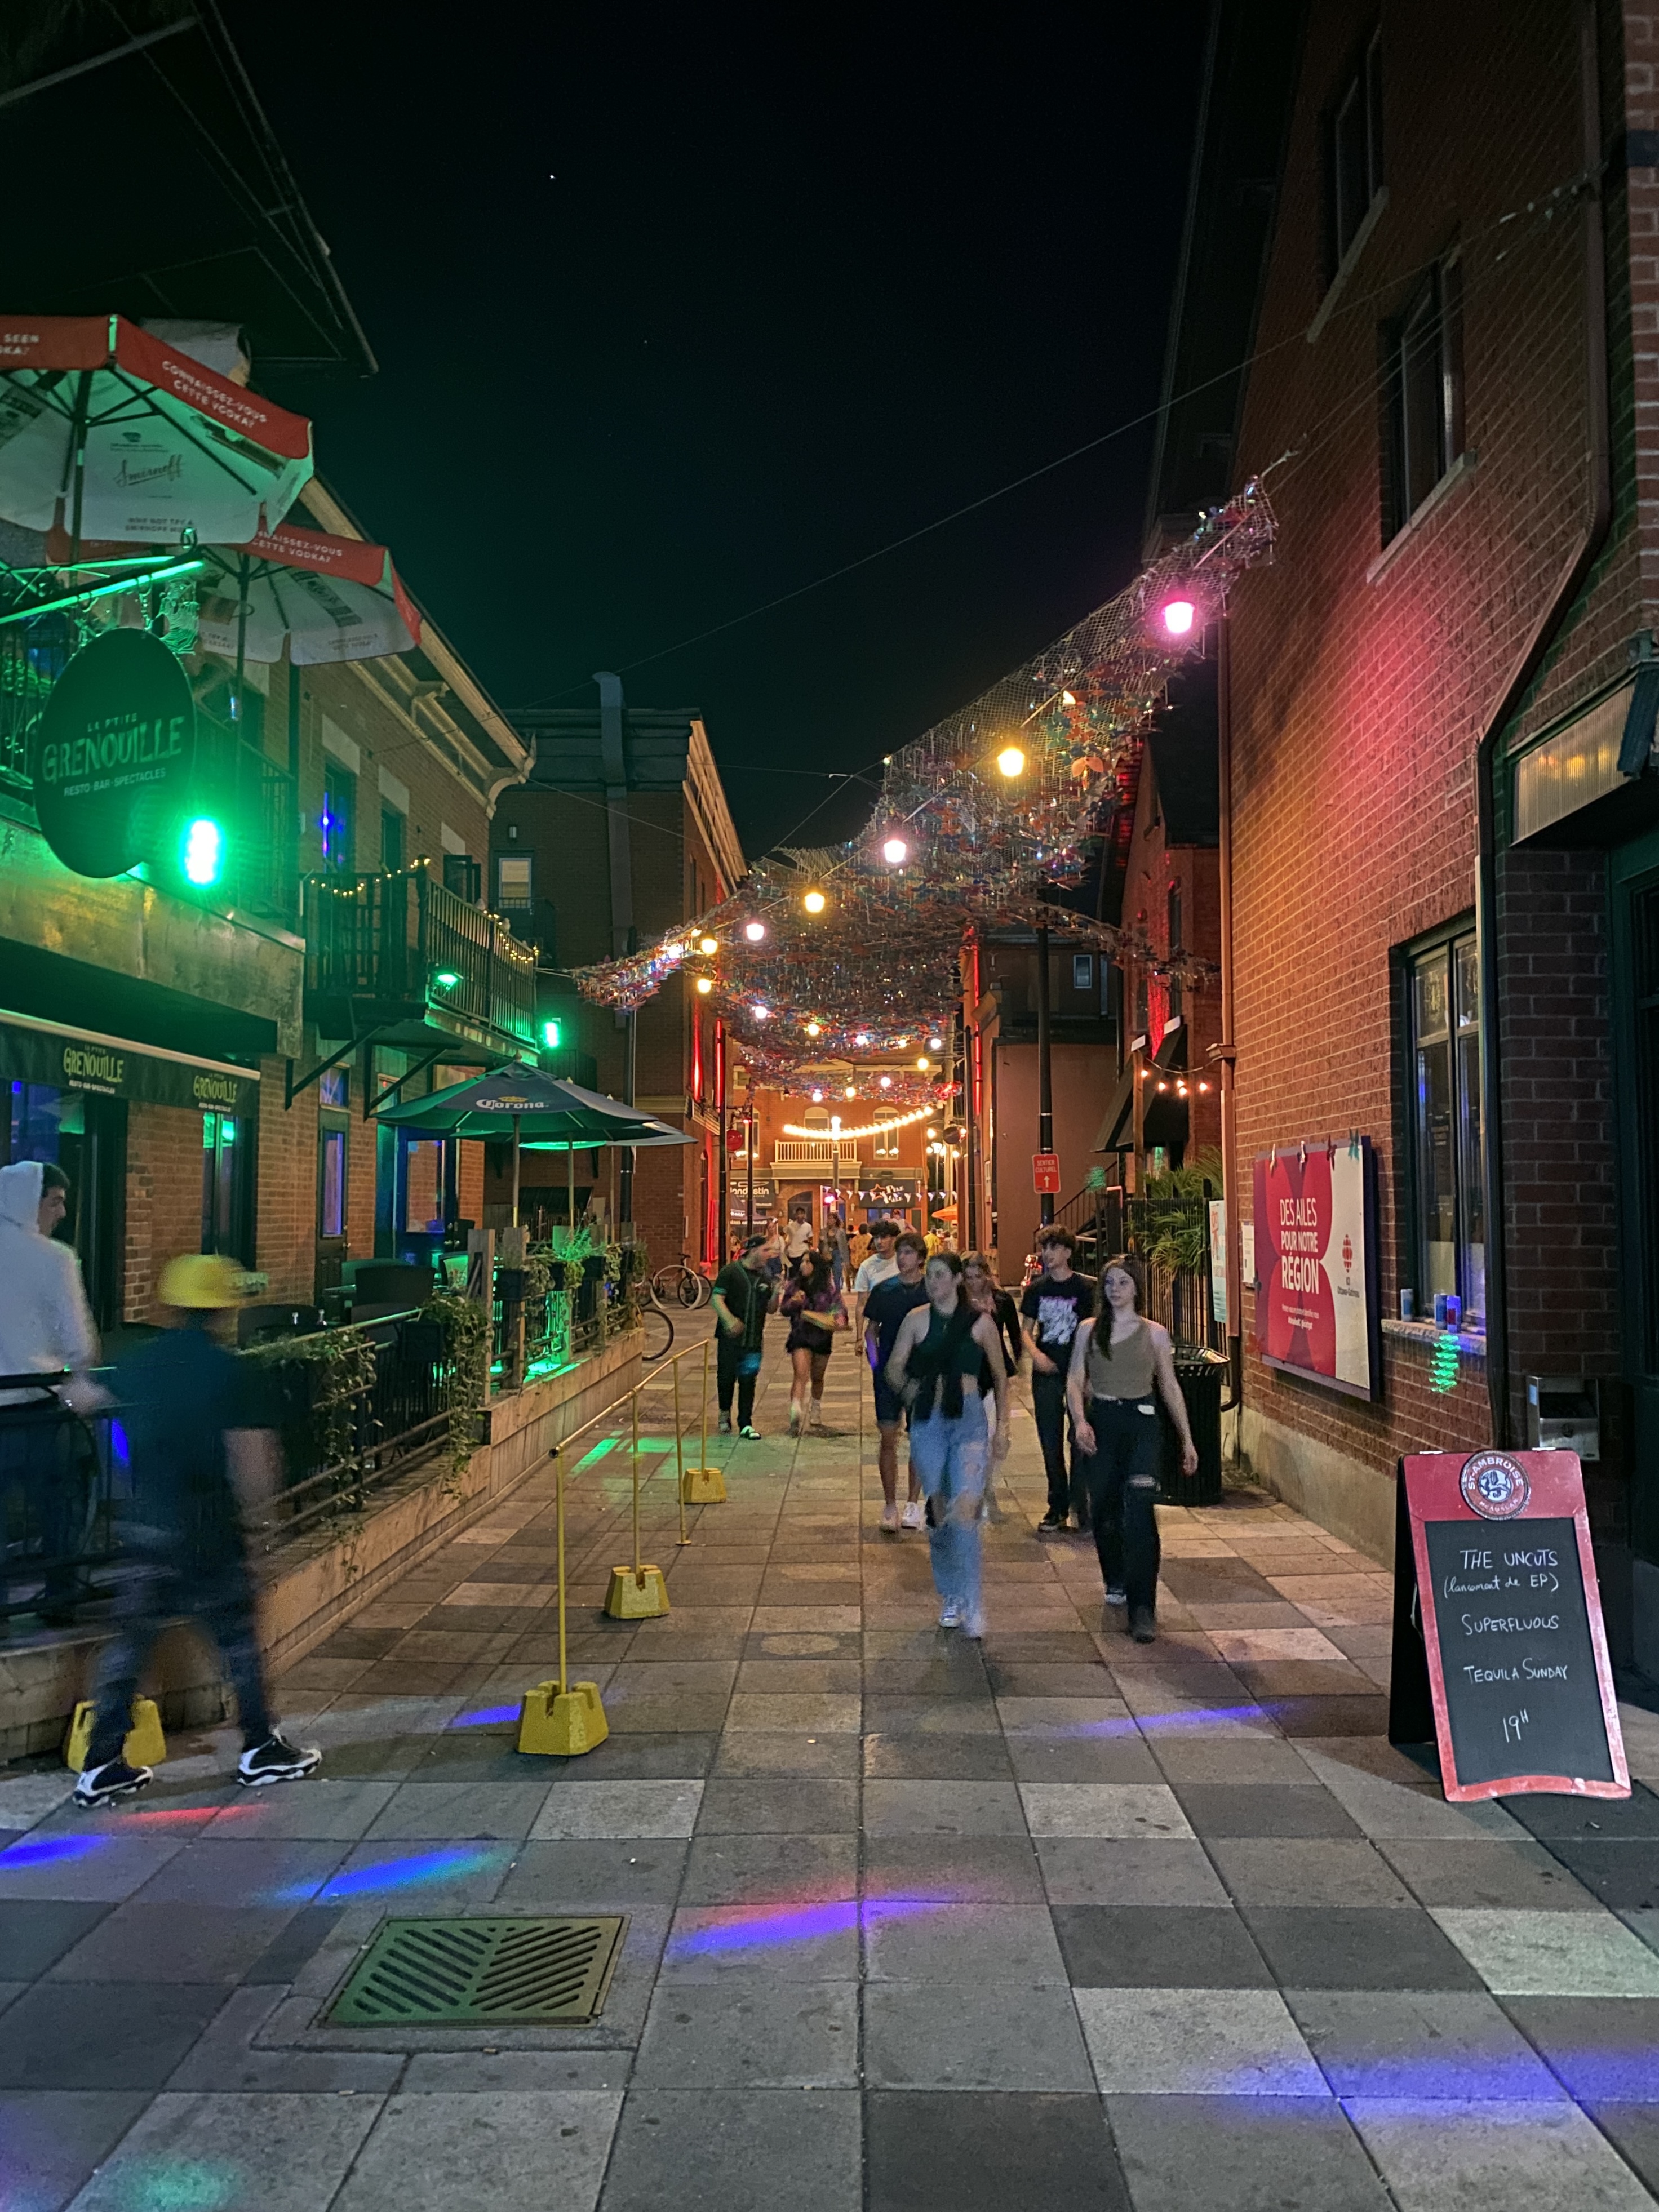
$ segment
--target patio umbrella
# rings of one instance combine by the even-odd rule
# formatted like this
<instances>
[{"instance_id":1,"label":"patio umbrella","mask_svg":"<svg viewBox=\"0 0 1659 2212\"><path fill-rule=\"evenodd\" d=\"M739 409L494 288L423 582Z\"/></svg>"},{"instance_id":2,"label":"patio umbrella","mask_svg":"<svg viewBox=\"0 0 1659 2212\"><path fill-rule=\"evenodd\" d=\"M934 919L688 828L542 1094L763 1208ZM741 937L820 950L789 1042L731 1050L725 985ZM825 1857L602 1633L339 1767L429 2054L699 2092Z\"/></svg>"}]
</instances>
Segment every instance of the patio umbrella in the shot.
<instances>
[{"instance_id":1,"label":"patio umbrella","mask_svg":"<svg viewBox=\"0 0 1659 2212\"><path fill-rule=\"evenodd\" d=\"M0 316L0 518L35 531L66 527L76 551L85 539L180 543L188 530L202 541L242 545L280 522L313 471L311 424L173 348L118 314L75 317Z\"/></svg>"},{"instance_id":2,"label":"patio umbrella","mask_svg":"<svg viewBox=\"0 0 1659 2212\"><path fill-rule=\"evenodd\" d=\"M406 653L420 642L420 620L384 547L279 524L240 545L202 547L208 568L198 582L200 644L233 660L271 664L283 660L285 642L291 665L311 665Z\"/></svg>"},{"instance_id":3,"label":"patio umbrella","mask_svg":"<svg viewBox=\"0 0 1659 2212\"><path fill-rule=\"evenodd\" d=\"M447 1087L426 1097L380 1109L377 1120L423 1136L498 1139L511 1134L513 1144L514 1222L518 1222L521 1143L581 1147L693 1142L690 1137L614 1099L523 1066L497 1070Z\"/></svg>"}]
</instances>

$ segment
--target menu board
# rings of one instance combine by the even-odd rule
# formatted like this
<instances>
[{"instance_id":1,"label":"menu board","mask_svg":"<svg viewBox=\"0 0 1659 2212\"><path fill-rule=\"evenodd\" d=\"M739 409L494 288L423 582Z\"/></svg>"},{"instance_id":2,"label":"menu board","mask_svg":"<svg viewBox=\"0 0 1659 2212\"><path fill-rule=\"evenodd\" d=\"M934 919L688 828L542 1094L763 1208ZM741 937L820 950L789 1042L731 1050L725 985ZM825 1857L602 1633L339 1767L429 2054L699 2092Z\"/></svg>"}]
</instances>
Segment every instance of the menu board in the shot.
<instances>
[{"instance_id":1,"label":"menu board","mask_svg":"<svg viewBox=\"0 0 1659 2212\"><path fill-rule=\"evenodd\" d=\"M1455 1802L1528 1791L1623 1797L1630 1792L1577 1456L1565 1451L1507 1453L1487 1449L1472 1454L1413 1455L1401 1462L1389 1735L1396 1743L1425 1740L1431 1719L1446 1796Z\"/></svg>"}]
</instances>

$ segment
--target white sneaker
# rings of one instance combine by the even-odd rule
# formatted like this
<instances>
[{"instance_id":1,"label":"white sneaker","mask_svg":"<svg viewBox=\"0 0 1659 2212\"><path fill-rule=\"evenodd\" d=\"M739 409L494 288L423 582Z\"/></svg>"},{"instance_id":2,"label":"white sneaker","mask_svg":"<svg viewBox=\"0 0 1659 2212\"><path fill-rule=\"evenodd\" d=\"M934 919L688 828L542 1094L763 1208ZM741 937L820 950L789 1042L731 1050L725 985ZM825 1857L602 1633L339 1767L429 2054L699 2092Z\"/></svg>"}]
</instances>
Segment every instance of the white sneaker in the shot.
<instances>
[{"instance_id":1,"label":"white sneaker","mask_svg":"<svg viewBox=\"0 0 1659 2212\"><path fill-rule=\"evenodd\" d=\"M1109 1607L1121 1607L1127 1604L1127 1593L1123 1586L1109 1586L1105 1591L1105 1602Z\"/></svg>"},{"instance_id":2,"label":"white sneaker","mask_svg":"<svg viewBox=\"0 0 1659 2212\"><path fill-rule=\"evenodd\" d=\"M801 1425L799 1407L792 1402L788 1415L788 1432L792 1437L799 1436Z\"/></svg>"},{"instance_id":3,"label":"white sneaker","mask_svg":"<svg viewBox=\"0 0 1659 2212\"><path fill-rule=\"evenodd\" d=\"M965 1637L973 1640L982 1640L986 1632L985 1615L981 1608L975 1607L968 1612L963 1620L963 1632Z\"/></svg>"},{"instance_id":4,"label":"white sneaker","mask_svg":"<svg viewBox=\"0 0 1659 2212\"><path fill-rule=\"evenodd\" d=\"M942 1608L939 1618L939 1627L945 1629L954 1629L961 1624L963 1614L961 1607L954 1601L947 1601Z\"/></svg>"},{"instance_id":5,"label":"white sneaker","mask_svg":"<svg viewBox=\"0 0 1659 2212\"><path fill-rule=\"evenodd\" d=\"M893 1504L884 1505L880 1518L880 1527L886 1533L896 1533L900 1526L898 1510Z\"/></svg>"},{"instance_id":6,"label":"white sneaker","mask_svg":"<svg viewBox=\"0 0 1659 2212\"><path fill-rule=\"evenodd\" d=\"M910 1500L905 1504L901 1519L901 1526L907 1530L919 1530L925 1527L925 1513L923 1503L920 1500Z\"/></svg>"}]
</instances>

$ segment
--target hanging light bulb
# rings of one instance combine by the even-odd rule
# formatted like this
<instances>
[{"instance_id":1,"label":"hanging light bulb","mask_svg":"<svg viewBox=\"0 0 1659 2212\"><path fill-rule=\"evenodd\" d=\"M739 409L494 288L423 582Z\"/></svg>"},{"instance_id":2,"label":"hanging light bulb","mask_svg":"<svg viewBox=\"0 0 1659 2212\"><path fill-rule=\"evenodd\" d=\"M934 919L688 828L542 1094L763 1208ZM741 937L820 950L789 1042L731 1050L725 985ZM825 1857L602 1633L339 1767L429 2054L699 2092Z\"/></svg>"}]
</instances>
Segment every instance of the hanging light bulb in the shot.
<instances>
[{"instance_id":1,"label":"hanging light bulb","mask_svg":"<svg viewBox=\"0 0 1659 2212\"><path fill-rule=\"evenodd\" d=\"M1165 603L1161 611L1162 623L1166 635L1171 638L1185 638L1192 633L1197 618L1197 608L1190 599L1177 597Z\"/></svg>"},{"instance_id":2,"label":"hanging light bulb","mask_svg":"<svg viewBox=\"0 0 1659 2212\"><path fill-rule=\"evenodd\" d=\"M711 936L705 935L700 941L700 950L704 956L712 956L719 951L718 940Z\"/></svg>"},{"instance_id":3,"label":"hanging light bulb","mask_svg":"<svg viewBox=\"0 0 1659 2212\"><path fill-rule=\"evenodd\" d=\"M870 1042L869 1035L865 1032L859 1032L854 1038L854 1044L859 1047L867 1047Z\"/></svg>"},{"instance_id":4,"label":"hanging light bulb","mask_svg":"<svg viewBox=\"0 0 1659 2212\"><path fill-rule=\"evenodd\" d=\"M926 1055L922 1055L918 1058L916 1064L919 1072L926 1072L930 1064L928 1059Z\"/></svg>"},{"instance_id":5,"label":"hanging light bulb","mask_svg":"<svg viewBox=\"0 0 1659 2212\"><path fill-rule=\"evenodd\" d=\"M811 1091L810 1096L812 1102L816 1103L822 1103L824 1094L821 1088L815 1088Z\"/></svg>"},{"instance_id":6,"label":"hanging light bulb","mask_svg":"<svg viewBox=\"0 0 1659 2212\"><path fill-rule=\"evenodd\" d=\"M879 1087L884 1090L890 1088L892 1079L890 1076L884 1074L878 1079Z\"/></svg>"},{"instance_id":7,"label":"hanging light bulb","mask_svg":"<svg viewBox=\"0 0 1659 2212\"><path fill-rule=\"evenodd\" d=\"M769 1018L770 1009L763 1004L757 1004L753 1009L754 1018L760 1022Z\"/></svg>"},{"instance_id":8,"label":"hanging light bulb","mask_svg":"<svg viewBox=\"0 0 1659 2212\"><path fill-rule=\"evenodd\" d=\"M888 838L884 843L882 848L883 858L890 866L901 866L908 857L908 848L905 840L896 836Z\"/></svg>"},{"instance_id":9,"label":"hanging light bulb","mask_svg":"<svg viewBox=\"0 0 1659 2212\"><path fill-rule=\"evenodd\" d=\"M714 987L712 979L703 975L696 979L696 989L699 994L707 995L712 993Z\"/></svg>"},{"instance_id":10,"label":"hanging light bulb","mask_svg":"<svg viewBox=\"0 0 1659 2212\"><path fill-rule=\"evenodd\" d=\"M929 1036L928 1042L930 1049L937 1051L941 1048L942 1040L939 1036Z\"/></svg>"},{"instance_id":11,"label":"hanging light bulb","mask_svg":"<svg viewBox=\"0 0 1659 2212\"><path fill-rule=\"evenodd\" d=\"M856 1097L856 1091L854 1085L849 1085L846 1087L844 1096L850 1099Z\"/></svg>"},{"instance_id":12,"label":"hanging light bulb","mask_svg":"<svg viewBox=\"0 0 1659 2212\"><path fill-rule=\"evenodd\" d=\"M824 911L828 902L824 893L821 890L812 889L805 893L803 901L804 908L811 915L819 915Z\"/></svg>"},{"instance_id":13,"label":"hanging light bulb","mask_svg":"<svg viewBox=\"0 0 1659 2212\"><path fill-rule=\"evenodd\" d=\"M1026 764L1025 754L1018 745L1009 744L996 756L996 765L1005 778L1014 779L1023 773Z\"/></svg>"},{"instance_id":14,"label":"hanging light bulb","mask_svg":"<svg viewBox=\"0 0 1659 2212\"><path fill-rule=\"evenodd\" d=\"M744 937L751 943L759 943L764 939L766 933L765 925L757 919L745 924Z\"/></svg>"}]
</instances>

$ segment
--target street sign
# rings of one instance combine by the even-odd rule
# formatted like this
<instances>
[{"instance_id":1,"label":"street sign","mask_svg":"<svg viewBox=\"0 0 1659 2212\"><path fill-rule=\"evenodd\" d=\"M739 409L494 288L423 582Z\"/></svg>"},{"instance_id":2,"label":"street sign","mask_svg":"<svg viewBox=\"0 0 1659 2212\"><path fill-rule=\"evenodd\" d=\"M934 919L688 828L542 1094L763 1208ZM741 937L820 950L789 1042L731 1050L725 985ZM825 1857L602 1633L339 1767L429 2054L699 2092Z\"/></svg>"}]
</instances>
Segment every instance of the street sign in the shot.
<instances>
[{"instance_id":1,"label":"street sign","mask_svg":"<svg viewBox=\"0 0 1659 2212\"><path fill-rule=\"evenodd\" d=\"M1055 1152L1038 1152L1033 1155L1033 1176L1034 1191L1040 1194L1058 1193L1060 1188L1059 1157Z\"/></svg>"},{"instance_id":2,"label":"street sign","mask_svg":"<svg viewBox=\"0 0 1659 2212\"><path fill-rule=\"evenodd\" d=\"M1444 1794L1456 1802L1528 1791L1624 1798L1630 1791L1577 1455L1569 1451L1481 1451L1412 1455L1401 1462L1396 1521L1395 1592L1389 1726L1392 1741L1437 1741Z\"/></svg>"},{"instance_id":3,"label":"street sign","mask_svg":"<svg viewBox=\"0 0 1659 2212\"><path fill-rule=\"evenodd\" d=\"M177 658L160 639L145 631L116 628L100 635L73 655L49 695L34 728L31 762L33 795L40 830L57 858L75 872L100 878L124 874L141 860L159 860L182 818L195 767L196 714L191 684Z\"/></svg>"}]
</instances>

